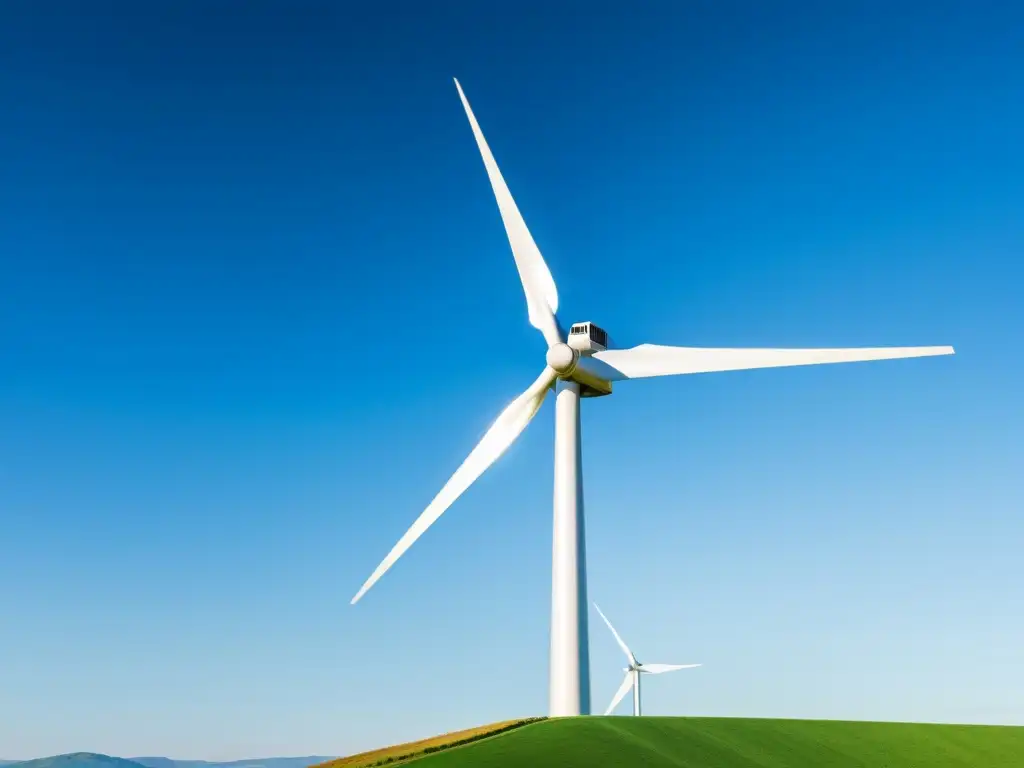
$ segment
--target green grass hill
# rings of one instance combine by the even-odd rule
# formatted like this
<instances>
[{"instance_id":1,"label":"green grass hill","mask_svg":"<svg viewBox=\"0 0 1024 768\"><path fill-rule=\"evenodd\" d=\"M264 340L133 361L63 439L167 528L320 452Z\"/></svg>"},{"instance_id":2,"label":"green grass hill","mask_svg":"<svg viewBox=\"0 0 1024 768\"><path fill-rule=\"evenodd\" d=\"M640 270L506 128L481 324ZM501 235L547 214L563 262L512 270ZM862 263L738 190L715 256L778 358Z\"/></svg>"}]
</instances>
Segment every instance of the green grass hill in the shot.
<instances>
[{"instance_id":1,"label":"green grass hill","mask_svg":"<svg viewBox=\"0 0 1024 768\"><path fill-rule=\"evenodd\" d=\"M926 768L1024 768L1024 727L763 719L639 717L620 716L549 719L526 724L458 746L409 758L410 750L377 753L374 760L347 763L352 766L381 765L380 758L424 768ZM439 736L431 746L439 749L444 741Z\"/></svg>"}]
</instances>

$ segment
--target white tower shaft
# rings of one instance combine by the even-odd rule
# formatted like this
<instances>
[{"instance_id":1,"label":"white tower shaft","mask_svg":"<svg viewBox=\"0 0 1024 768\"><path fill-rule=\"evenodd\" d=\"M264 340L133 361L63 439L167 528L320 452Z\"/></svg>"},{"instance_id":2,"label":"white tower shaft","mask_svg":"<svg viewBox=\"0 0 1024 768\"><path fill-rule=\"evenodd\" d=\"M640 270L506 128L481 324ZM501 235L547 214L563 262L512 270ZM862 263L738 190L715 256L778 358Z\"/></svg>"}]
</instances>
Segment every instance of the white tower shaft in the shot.
<instances>
[{"instance_id":1,"label":"white tower shaft","mask_svg":"<svg viewBox=\"0 0 1024 768\"><path fill-rule=\"evenodd\" d=\"M632 674L634 675L633 704L633 712L634 716L641 716L641 674L639 669L634 669Z\"/></svg>"},{"instance_id":2,"label":"white tower shaft","mask_svg":"<svg viewBox=\"0 0 1024 768\"><path fill-rule=\"evenodd\" d=\"M574 381L558 380L556 384L552 589L552 611L549 684L549 712L552 717L590 714L589 654L585 554L585 535L580 432L580 385Z\"/></svg>"}]
</instances>

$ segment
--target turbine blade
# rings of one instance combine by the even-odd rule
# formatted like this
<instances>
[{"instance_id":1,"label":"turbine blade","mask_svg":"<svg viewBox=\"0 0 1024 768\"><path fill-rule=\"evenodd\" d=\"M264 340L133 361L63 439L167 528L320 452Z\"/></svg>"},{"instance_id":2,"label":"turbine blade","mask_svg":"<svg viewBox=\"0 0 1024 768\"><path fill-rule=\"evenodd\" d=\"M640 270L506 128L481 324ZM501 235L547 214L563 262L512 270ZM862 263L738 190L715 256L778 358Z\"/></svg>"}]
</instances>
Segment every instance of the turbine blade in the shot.
<instances>
[{"instance_id":1,"label":"turbine blade","mask_svg":"<svg viewBox=\"0 0 1024 768\"><path fill-rule=\"evenodd\" d=\"M455 83L481 155L493 190L527 299L530 323L542 332L549 346L563 342L566 338L557 322L558 297L556 285L550 271L532 237L514 200L504 180L459 82L455 78Z\"/></svg>"},{"instance_id":2,"label":"turbine blade","mask_svg":"<svg viewBox=\"0 0 1024 768\"><path fill-rule=\"evenodd\" d=\"M355 604L398 559L484 471L496 461L524 430L538 410L557 375L551 368L546 368L529 388L506 407L476 446L429 505L397 543L359 590L350 603Z\"/></svg>"},{"instance_id":3,"label":"turbine blade","mask_svg":"<svg viewBox=\"0 0 1024 768\"><path fill-rule=\"evenodd\" d=\"M676 665L660 664L645 664L640 667L640 671L644 673L657 674L683 669L699 667L701 664Z\"/></svg>"},{"instance_id":4,"label":"turbine blade","mask_svg":"<svg viewBox=\"0 0 1024 768\"><path fill-rule=\"evenodd\" d=\"M627 671L626 675L623 681L612 700L604 714L609 716L626 694L633 686L634 680L632 671Z\"/></svg>"},{"instance_id":5,"label":"turbine blade","mask_svg":"<svg viewBox=\"0 0 1024 768\"><path fill-rule=\"evenodd\" d=\"M814 349L761 349L680 347L645 344L627 349L597 352L592 357L608 368L597 372L610 381L659 376L765 368L906 358L955 354L952 346Z\"/></svg>"},{"instance_id":6,"label":"turbine blade","mask_svg":"<svg viewBox=\"0 0 1024 768\"><path fill-rule=\"evenodd\" d=\"M612 633L616 641L625 654L631 665L636 663L635 657L628 647L624 642L615 629L596 603L593 604L595 608Z\"/></svg>"}]
</instances>

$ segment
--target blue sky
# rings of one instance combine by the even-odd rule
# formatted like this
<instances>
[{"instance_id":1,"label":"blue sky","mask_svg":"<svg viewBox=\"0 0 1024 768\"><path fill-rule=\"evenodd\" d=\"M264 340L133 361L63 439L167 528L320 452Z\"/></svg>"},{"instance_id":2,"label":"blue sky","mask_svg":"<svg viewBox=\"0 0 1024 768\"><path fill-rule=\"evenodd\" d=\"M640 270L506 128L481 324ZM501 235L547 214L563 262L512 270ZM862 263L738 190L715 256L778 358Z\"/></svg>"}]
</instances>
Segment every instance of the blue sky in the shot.
<instances>
[{"instance_id":1,"label":"blue sky","mask_svg":"<svg viewBox=\"0 0 1024 768\"><path fill-rule=\"evenodd\" d=\"M661 2L639 4L459 3L275 3L5 4L0 9L0 542L0 757L18 758L78 750L218 759L271 754L338 754L546 709L553 406L548 402L524 436L354 608L348 599L450 475L505 403L534 379L542 359L495 204L451 78L457 75L559 286L563 321L595 320L621 341L714 346L956 345L957 357L732 373L627 383L583 408L590 592L643 660L705 665L648 683L644 707L649 713L1024 723L1022 518L1024 201L1023 12L1006 4L859 4L855 7ZM594 708L603 708L620 680L621 661L611 636L597 623L591 633Z\"/></svg>"}]
</instances>

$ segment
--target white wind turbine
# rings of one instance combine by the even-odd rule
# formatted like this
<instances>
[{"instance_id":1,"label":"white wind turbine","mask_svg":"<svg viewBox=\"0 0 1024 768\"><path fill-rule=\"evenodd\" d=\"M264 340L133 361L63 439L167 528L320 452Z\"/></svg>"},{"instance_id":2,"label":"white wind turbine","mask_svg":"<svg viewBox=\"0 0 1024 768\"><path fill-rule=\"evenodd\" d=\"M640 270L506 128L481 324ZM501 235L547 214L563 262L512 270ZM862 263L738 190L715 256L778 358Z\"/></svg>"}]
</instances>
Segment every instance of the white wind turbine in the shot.
<instances>
[{"instance_id":1,"label":"white wind turbine","mask_svg":"<svg viewBox=\"0 0 1024 768\"><path fill-rule=\"evenodd\" d=\"M611 395L613 382L656 376L954 354L950 346L828 349L746 349L679 347L645 344L625 349L612 349L607 334L591 322L573 324L567 335L557 318L558 298L555 282L510 193L457 79L455 83L484 163L494 193L526 297L530 323L542 333L547 344L546 365L534 382L505 409L454 474L365 582L351 602L355 603L483 472L496 461L528 425L551 389L555 390L554 518L553 530L552 613L550 644L549 711L552 716L590 714L590 701L583 492L580 445L580 398Z\"/></svg>"},{"instance_id":2,"label":"white wind turbine","mask_svg":"<svg viewBox=\"0 0 1024 768\"><path fill-rule=\"evenodd\" d=\"M643 674L658 674L683 669L699 667L701 664L674 665L666 664L643 664L639 662L596 603L593 605L613 635L617 643L627 657L628 667L623 670L626 674L624 679L604 714L609 716L631 688L633 692L633 716L641 716L641 685L640 681Z\"/></svg>"}]
</instances>

